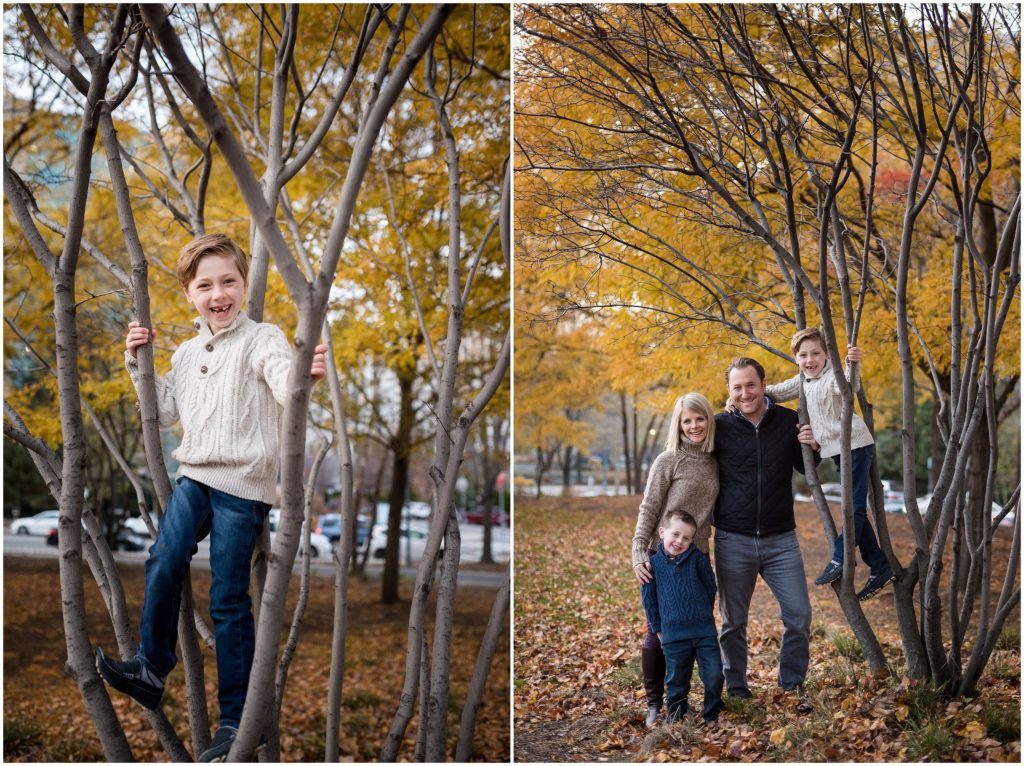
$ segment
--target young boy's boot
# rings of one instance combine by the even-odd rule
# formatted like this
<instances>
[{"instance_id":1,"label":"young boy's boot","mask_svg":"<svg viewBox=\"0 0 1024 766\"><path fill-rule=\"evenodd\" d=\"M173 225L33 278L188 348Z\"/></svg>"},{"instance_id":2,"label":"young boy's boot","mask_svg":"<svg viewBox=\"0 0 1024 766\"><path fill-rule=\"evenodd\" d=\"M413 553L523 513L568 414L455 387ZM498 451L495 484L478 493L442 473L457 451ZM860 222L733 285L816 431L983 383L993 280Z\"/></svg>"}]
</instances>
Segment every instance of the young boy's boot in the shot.
<instances>
[{"instance_id":1,"label":"young boy's boot","mask_svg":"<svg viewBox=\"0 0 1024 766\"><path fill-rule=\"evenodd\" d=\"M661 648L643 648L641 659L644 686L648 707L645 724L649 729L655 725L663 703L664 695L664 685L666 669L664 654Z\"/></svg>"},{"instance_id":2,"label":"young boy's boot","mask_svg":"<svg viewBox=\"0 0 1024 766\"><path fill-rule=\"evenodd\" d=\"M97 648L95 653L97 669L103 679L112 687L127 694L145 708L155 710L159 705L164 689L164 681L158 676L139 658L123 661L115 661L106 657L101 648Z\"/></svg>"}]
</instances>

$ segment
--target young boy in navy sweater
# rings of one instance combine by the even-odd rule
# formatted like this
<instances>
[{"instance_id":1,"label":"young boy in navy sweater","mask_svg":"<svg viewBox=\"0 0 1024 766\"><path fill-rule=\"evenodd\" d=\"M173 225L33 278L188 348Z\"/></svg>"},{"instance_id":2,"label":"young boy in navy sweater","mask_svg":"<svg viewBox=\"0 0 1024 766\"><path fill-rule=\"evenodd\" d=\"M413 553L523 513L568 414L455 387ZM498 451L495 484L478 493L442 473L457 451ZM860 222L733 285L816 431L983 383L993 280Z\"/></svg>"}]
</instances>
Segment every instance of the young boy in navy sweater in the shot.
<instances>
[{"instance_id":1,"label":"young boy in navy sweater","mask_svg":"<svg viewBox=\"0 0 1024 766\"><path fill-rule=\"evenodd\" d=\"M641 586L641 595L648 622L661 640L667 666L666 687L669 721L679 720L688 710L688 696L694 660L698 663L700 677L705 689L703 715L705 723L716 721L722 708L723 670L713 610L717 588L709 557L692 543L697 526L693 516L675 509L664 516L658 533L661 541L650 559L653 581Z\"/></svg>"}]
</instances>

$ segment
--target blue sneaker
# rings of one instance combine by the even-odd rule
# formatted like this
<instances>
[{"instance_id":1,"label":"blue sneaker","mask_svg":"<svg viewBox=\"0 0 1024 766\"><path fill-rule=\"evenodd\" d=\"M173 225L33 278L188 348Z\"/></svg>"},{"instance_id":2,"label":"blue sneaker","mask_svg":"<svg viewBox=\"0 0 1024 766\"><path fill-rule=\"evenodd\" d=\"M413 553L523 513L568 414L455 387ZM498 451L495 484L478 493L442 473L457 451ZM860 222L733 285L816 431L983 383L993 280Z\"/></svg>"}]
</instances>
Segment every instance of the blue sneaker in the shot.
<instances>
[{"instance_id":1,"label":"blue sneaker","mask_svg":"<svg viewBox=\"0 0 1024 766\"><path fill-rule=\"evenodd\" d=\"M887 567L884 571L878 574L872 574L868 579L863 589L857 593L858 600L865 601L877 596L885 587L896 578L896 574L891 568Z\"/></svg>"},{"instance_id":2,"label":"blue sneaker","mask_svg":"<svg viewBox=\"0 0 1024 766\"><path fill-rule=\"evenodd\" d=\"M225 761L237 736L238 730L231 726L220 726L207 749L202 752L196 762L221 762ZM260 739L255 754L258 755L266 747L267 739L264 734Z\"/></svg>"},{"instance_id":3,"label":"blue sneaker","mask_svg":"<svg viewBox=\"0 0 1024 766\"><path fill-rule=\"evenodd\" d=\"M819 586L826 585L833 582L842 576L843 569L843 565L841 561L832 560L826 566L820 575L815 579L814 583Z\"/></svg>"}]
</instances>

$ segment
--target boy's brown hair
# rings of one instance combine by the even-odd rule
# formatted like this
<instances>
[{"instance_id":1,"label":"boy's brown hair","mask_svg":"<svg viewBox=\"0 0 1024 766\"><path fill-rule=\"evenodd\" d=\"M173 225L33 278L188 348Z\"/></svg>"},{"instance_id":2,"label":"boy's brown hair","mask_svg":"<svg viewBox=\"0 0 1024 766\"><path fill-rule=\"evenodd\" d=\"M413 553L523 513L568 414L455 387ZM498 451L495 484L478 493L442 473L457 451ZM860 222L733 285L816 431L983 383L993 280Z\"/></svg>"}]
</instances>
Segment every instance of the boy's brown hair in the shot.
<instances>
[{"instance_id":1,"label":"boy's brown hair","mask_svg":"<svg viewBox=\"0 0 1024 766\"><path fill-rule=\"evenodd\" d=\"M805 341L810 340L819 344L823 351L828 352L828 346L820 329L818 328L807 328L797 332L793 337L791 341L791 349L794 355L798 353L800 345Z\"/></svg>"},{"instance_id":2,"label":"boy's brown hair","mask_svg":"<svg viewBox=\"0 0 1024 766\"><path fill-rule=\"evenodd\" d=\"M182 287L186 289L194 278L200 261L203 257L211 255L233 257L243 280L247 282L248 266L247 257L238 245L226 235L221 233L201 235L188 243L181 249L176 266L176 274Z\"/></svg>"},{"instance_id":3,"label":"boy's brown hair","mask_svg":"<svg viewBox=\"0 0 1024 766\"><path fill-rule=\"evenodd\" d=\"M697 523L695 519L690 513L678 509L674 509L665 513L660 526L667 527L674 518L678 518L681 522L690 526L696 531L697 527Z\"/></svg>"}]
</instances>

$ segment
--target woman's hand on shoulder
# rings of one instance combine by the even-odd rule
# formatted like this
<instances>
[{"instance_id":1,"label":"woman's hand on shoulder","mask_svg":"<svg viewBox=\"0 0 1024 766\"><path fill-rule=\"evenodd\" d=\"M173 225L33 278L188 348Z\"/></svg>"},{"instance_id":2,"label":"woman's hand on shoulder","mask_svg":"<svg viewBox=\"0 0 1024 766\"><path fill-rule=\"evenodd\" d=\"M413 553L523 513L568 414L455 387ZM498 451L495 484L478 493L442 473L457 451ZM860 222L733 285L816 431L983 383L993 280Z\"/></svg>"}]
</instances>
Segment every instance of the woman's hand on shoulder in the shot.
<instances>
[{"instance_id":1,"label":"woman's hand on shoulder","mask_svg":"<svg viewBox=\"0 0 1024 766\"><path fill-rule=\"evenodd\" d=\"M642 584L646 584L651 582L653 578L649 562L641 562L633 567L634 574L639 582Z\"/></svg>"}]
</instances>

